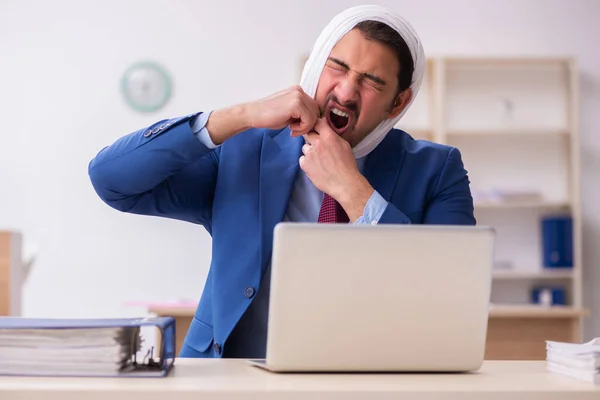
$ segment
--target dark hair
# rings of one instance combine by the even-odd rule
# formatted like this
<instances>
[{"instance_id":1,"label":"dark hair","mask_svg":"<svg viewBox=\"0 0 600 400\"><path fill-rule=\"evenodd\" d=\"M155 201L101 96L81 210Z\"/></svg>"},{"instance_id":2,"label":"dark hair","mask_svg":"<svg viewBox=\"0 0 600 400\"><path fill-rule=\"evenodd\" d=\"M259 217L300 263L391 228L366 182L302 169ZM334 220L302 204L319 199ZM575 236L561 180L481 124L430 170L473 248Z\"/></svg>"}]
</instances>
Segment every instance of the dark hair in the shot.
<instances>
[{"instance_id":1,"label":"dark hair","mask_svg":"<svg viewBox=\"0 0 600 400\"><path fill-rule=\"evenodd\" d=\"M414 70L414 65L411 53L405 41L397 31L386 24L378 21L367 20L359 23L355 26L365 37L366 39L378 42L386 45L393 50L396 55L399 62L398 83L398 94L410 87Z\"/></svg>"}]
</instances>

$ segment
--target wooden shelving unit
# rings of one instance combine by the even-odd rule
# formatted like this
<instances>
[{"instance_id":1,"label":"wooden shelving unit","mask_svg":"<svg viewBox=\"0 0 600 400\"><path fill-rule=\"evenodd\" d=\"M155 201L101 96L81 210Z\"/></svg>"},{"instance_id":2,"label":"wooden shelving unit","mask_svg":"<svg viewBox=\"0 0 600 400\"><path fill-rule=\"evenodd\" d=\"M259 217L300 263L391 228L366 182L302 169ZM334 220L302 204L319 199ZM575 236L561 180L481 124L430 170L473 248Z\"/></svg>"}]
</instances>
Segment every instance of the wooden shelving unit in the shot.
<instances>
[{"instance_id":1,"label":"wooden shelving unit","mask_svg":"<svg viewBox=\"0 0 600 400\"><path fill-rule=\"evenodd\" d=\"M515 210L524 209L553 210L567 209L570 207L568 202L559 202L537 201L504 202L490 201L475 201L475 208L479 210L484 210L488 209L492 210L497 209L501 210L504 209L511 209Z\"/></svg>"},{"instance_id":2,"label":"wooden shelving unit","mask_svg":"<svg viewBox=\"0 0 600 400\"><path fill-rule=\"evenodd\" d=\"M586 313L582 308L582 273L579 136L578 127L578 70L576 61L568 58L512 58L432 57L428 60L425 81L416 100L398 126L415 137L457 147L461 151L471 182L478 225L493 225L497 233L496 262L505 267L494 270L490 316L489 358L515 359L530 358L539 359L545 356L544 340L580 341L581 319ZM550 269L543 266L541 221L545 216L571 216L573 223L573 267L565 269ZM562 287L567 299L566 305L546 307L531 304L531 291L536 286ZM507 201L497 193L530 192L530 197Z\"/></svg>"},{"instance_id":3,"label":"wooden shelving unit","mask_svg":"<svg viewBox=\"0 0 600 400\"><path fill-rule=\"evenodd\" d=\"M543 318L579 318L587 315L587 311L574 309L573 307L564 306L558 306L548 307L533 305L528 306L524 305L495 305L490 308L490 316L494 318L530 318L534 319Z\"/></svg>"},{"instance_id":4,"label":"wooden shelving unit","mask_svg":"<svg viewBox=\"0 0 600 400\"><path fill-rule=\"evenodd\" d=\"M533 280L556 280L573 279L573 272L571 269L557 270L544 270L540 271L532 268L513 268L515 269L505 270L500 269L493 272L493 278L497 280L522 280L526 279Z\"/></svg>"},{"instance_id":5,"label":"wooden shelving unit","mask_svg":"<svg viewBox=\"0 0 600 400\"><path fill-rule=\"evenodd\" d=\"M24 279L25 272L22 267L22 237L20 233L11 231L0 231L0 316L18 316L21 312L21 286Z\"/></svg>"}]
</instances>

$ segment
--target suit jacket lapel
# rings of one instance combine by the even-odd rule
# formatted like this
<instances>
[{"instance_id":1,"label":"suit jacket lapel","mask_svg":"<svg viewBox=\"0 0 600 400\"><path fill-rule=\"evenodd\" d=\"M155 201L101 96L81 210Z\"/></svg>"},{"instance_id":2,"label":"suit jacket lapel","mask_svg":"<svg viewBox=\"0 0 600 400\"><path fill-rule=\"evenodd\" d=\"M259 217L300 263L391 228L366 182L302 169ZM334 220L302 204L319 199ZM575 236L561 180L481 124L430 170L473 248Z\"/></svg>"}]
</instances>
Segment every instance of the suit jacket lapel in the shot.
<instances>
[{"instance_id":1,"label":"suit jacket lapel","mask_svg":"<svg viewBox=\"0 0 600 400\"><path fill-rule=\"evenodd\" d=\"M364 175L373 187L385 200L390 201L392 195L397 183L404 159L405 151L402 141L402 136L397 134L392 131L386 137L369 155L365 163Z\"/></svg>"},{"instance_id":2,"label":"suit jacket lapel","mask_svg":"<svg viewBox=\"0 0 600 400\"><path fill-rule=\"evenodd\" d=\"M291 138L289 128L285 130L268 133L263 136L260 163L259 215L261 227L261 272L264 272L270 260L272 250L273 232L275 225L283 220L298 170L298 160L301 154L301 148L304 142L303 138Z\"/></svg>"}]
</instances>

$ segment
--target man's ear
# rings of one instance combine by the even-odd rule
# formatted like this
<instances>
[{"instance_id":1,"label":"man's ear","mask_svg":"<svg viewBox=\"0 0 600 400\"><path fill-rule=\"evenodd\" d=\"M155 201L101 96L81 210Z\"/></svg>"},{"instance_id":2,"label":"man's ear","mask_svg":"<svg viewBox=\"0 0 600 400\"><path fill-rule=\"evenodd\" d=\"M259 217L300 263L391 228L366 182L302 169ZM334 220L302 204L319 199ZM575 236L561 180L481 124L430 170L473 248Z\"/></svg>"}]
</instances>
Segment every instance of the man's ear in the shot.
<instances>
[{"instance_id":1,"label":"man's ear","mask_svg":"<svg viewBox=\"0 0 600 400\"><path fill-rule=\"evenodd\" d=\"M411 87L399 93L394 102L389 112L389 119L394 118L402 112L409 103L411 101L413 93Z\"/></svg>"}]
</instances>

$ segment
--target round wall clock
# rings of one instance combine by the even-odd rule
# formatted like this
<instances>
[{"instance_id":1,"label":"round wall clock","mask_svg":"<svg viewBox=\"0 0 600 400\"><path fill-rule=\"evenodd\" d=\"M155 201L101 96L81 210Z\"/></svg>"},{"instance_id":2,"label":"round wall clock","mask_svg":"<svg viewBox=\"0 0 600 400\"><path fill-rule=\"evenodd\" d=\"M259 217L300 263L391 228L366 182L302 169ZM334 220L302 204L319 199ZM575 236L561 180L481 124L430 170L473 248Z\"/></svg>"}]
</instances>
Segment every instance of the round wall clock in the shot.
<instances>
[{"instance_id":1,"label":"round wall clock","mask_svg":"<svg viewBox=\"0 0 600 400\"><path fill-rule=\"evenodd\" d=\"M121 86L123 95L128 104L137 111L142 112L150 112L158 110L164 106L168 101L171 95L171 80L169 75L159 64L152 62L141 62L133 65L127 69L122 78Z\"/></svg>"}]
</instances>

